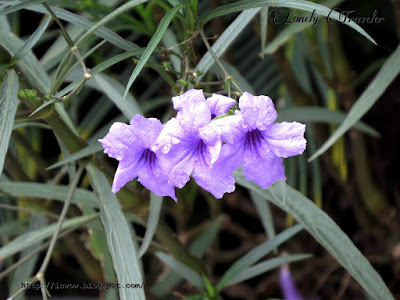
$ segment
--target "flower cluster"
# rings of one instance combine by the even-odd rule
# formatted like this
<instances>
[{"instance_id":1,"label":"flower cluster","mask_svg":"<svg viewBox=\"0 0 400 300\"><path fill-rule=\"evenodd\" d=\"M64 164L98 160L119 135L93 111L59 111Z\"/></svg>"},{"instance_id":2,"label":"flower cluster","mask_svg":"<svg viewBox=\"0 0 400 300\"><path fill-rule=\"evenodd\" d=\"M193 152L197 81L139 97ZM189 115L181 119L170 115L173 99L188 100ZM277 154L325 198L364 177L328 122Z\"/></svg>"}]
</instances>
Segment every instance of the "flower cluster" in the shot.
<instances>
[{"instance_id":1,"label":"flower cluster","mask_svg":"<svg viewBox=\"0 0 400 300\"><path fill-rule=\"evenodd\" d=\"M285 179L282 158L300 154L305 150L306 142L304 137L305 125L295 122L286 122L273 124L277 116L272 100L266 96L254 96L246 92L239 98L239 108L234 115L223 116L237 101L221 95L214 95L206 100L202 90L191 89L182 95L172 98L174 108L178 111L176 117L171 119L163 126L159 120L152 118L147 119L137 114L128 125L123 123L114 123L105 137L101 141L105 153L119 161L112 188L114 194L129 181L137 177L139 182L159 196L171 196L176 201L174 187L182 188L190 179L190 174L196 180L197 184L220 199L224 193L235 191L234 170L242 166L245 177L266 188L276 181Z\"/></svg>"}]
</instances>

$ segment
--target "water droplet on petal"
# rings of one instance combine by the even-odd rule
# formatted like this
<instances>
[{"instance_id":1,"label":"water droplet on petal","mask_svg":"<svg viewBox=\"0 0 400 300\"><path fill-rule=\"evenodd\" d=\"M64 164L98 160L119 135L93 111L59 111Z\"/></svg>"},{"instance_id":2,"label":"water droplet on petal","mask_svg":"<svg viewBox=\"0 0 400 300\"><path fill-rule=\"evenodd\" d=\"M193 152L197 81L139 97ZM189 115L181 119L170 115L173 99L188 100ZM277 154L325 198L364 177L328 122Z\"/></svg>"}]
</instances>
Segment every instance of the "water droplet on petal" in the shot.
<instances>
[{"instance_id":1,"label":"water droplet on petal","mask_svg":"<svg viewBox=\"0 0 400 300\"><path fill-rule=\"evenodd\" d=\"M156 152L158 148L156 145L153 145L151 148L153 152Z\"/></svg>"},{"instance_id":2,"label":"water droplet on petal","mask_svg":"<svg viewBox=\"0 0 400 300\"><path fill-rule=\"evenodd\" d=\"M173 145L174 144L178 144L180 141L178 138L172 137L171 141Z\"/></svg>"},{"instance_id":3,"label":"water droplet on petal","mask_svg":"<svg viewBox=\"0 0 400 300\"><path fill-rule=\"evenodd\" d=\"M241 122L243 123L241 124L243 128L247 128L248 126L245 122Z\"/></svg>"},{"instance_id":4,"label":"water droplet on petal","mask_svg":"<svg viewBox=\"0 0 400 300\"><path fill-rule=\"evenodd\" d=\"M165 145L162 150L162 151L164 154L168 153L168 149L169 149L168 145Z\"/></svg>"},{"instance_id":5,"label":"water droplet on petal","mask_svg":"<svg viewBox=\"0 0 400 300\"><path fill-rule=\"evenodd\" d=\"M258 109L257 107L253 107L253 109L251 109L255 112L259 110Z\"/></svg>"}]
</instances>

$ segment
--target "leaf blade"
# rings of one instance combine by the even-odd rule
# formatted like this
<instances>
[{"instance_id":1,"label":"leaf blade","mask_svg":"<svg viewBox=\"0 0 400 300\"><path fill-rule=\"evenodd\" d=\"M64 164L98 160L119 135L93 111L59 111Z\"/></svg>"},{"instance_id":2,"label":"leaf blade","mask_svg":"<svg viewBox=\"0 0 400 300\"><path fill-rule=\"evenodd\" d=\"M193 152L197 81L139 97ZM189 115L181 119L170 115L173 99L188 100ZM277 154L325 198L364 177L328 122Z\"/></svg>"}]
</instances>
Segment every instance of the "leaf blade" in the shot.
<instances>
[{"instance_id":1,"label":"leaf blade","mask_svg":"<svg viewBox=\"0 0 400 300\"><path fill-rule=\"evenodd\" d=\"M175 15L181 8L185 7L185 5L180 5L175 7L168 12L166 14L162 19L156 31L152 37L143 54L141 58L135 68L128 81L128 83L125 89L124 96L123 98L125 99L128 93L130 88L142 69L150 58L151 55L160 41L164 33L167 29L172 19Z\"/></svg>"},{"instance_id":2,"label":"leaf blade","mask_svg":"<svg viewBox=\"0 0 400 300\"><path fill-rule=\"evenodd\" d=\"M0 88L0 174L2 173L4 164L5 157L7 152L10 139L13 127L14 119L18 104L18 89L19 87L17 74L14 70L10 70L5 77L2 85Z\"/></svg>"},{"instance_id":3,"label":"leaf blade","mask_svg":"<svg viewBox=\"0 0 400 300\"><path fill-rule=\"evenodd\" d=\"M329 216L319 208L311 201L299 192L287 185L286 187L285 202L282 202L279 184L274 184L269 188L264 190L255 183L247 181L242 173L235 171L234 174L237 183L261 195L266 199L290 214L322 245L332 254L343 267L347 269L352 276L361 284L368 293L376 299L394 299L382 279L366 259L347 236Z\"/></svg>"},{"instance_id":4,"label":"leaf blade","mask_svg":"<svg viewBox=\"0 0 400 300\"><path fill-rule=\"evenodd\" d=\"M344 121L329 138L307 161L311 161L322 154L328 149L346 132L366 113L379 98L390 84L397 76L400 72L400 44L395 51L384 64L378 73L362 94L353 105Z\"/></svg>"}]
</instances>

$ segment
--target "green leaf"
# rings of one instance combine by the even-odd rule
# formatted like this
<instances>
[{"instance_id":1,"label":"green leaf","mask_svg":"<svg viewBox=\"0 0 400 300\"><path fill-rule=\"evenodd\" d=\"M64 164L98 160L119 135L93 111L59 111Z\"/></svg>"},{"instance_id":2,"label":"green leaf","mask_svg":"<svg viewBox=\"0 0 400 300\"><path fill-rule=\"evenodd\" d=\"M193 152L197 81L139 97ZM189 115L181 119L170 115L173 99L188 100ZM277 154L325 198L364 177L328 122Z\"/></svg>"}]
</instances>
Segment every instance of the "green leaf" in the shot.
<instances>
[{"instance_id":1,"label":"green leaf","mask_svg":"<svg viewBox=\"0 0 400 300\"><path fill-rule=\"evenodd\" d=\"M143 283L136 251L133 241L131 237L129 225L123 213L116 197L111 191L111 187L104 174L90 163L87 168L91 183L101 202L101 219L106 233L108 245L113 262L115 273L121 286L126 286L126 284L139 284ZM127 288L119 288L120 299L125 300L137 299L140 300L145 298L143 289Z\"/></svg>"},{"instance_id":2,"label":"green leaf","mask_svg":"<svg viewBox=\"0 0 400 300\"><path fill-rule=\"evenodd\" d=\"M44 239L48 238L52 236L57 225L56 223L47 226L36 230L31 231L16 238L1 248L0 249L0 259L3 259L19 252L24 249L36 244ZM88 215L72 218L64 221L61 228L63 230L86 223L98 217L100 215L96 214L94 215Z\"/></svg>"},{"instance_id":3,"label":"green leaf","mask_svg":"<svg viewBox=\"0 0 400 300\"><path fill-rule=\"evenodd\" d=\"M11 134L13 127L14 119L18 104L18 90L19 86L18 81L18 76L14 70L9 70L4 79L2 84L0 88L0 175L2 172L4 164L4 160L7 152Z\"/></svg>"},{"instance_id":4,"label":"green leaf","mask_svg":"<svg viewBox=\"0 0 400 300\"><path fill-rule=\"evenodd\" d=\"M148 0L131 0L114 10L109 14L103 17L87 31L84 33L76 43L76 46L78 46L83 42L98 29L106 24L111 21L119 15L132 8L147 1Z\"/></svg>"},{"instance_id":5,"label":"green leaf","mask_svg":"<svg viewBox=\"0 0 400 300\"><path fill-rule=\"evenodd\" d=\"M253 249L237 261L228 269L220 280L216 288L219 291L228 285L233 281L246 269L252 265L257 261L266 255L275 248L289 239L304 228L300 225L296 225L288 229L277 235L277 236L258 246Z\"/></svg>"},{"instance_id":6,"label":"green leaf","mask_svg":"<svg viewBox=\"0 0 400 300\"><path fill-rule=\"evenodd\" d=\"M396 78L400 71L400 44L393 54L388 59L373 80L351 108L346 118L343 122L329 138L309 159L310 161L321 155L328 149L346 132L355 124L360 120L363 115L367 112L383 93L392 81Z\"/></svg>"},{"instance_id":7,"label":"green leaf","mask_svg":"<svg viewBox=\"0 0 400 300\"><path fill-rule=\"evenodd\" d=\"M202 290L205 290L205 284L203 278L197 273L185 265L176 260L172 257L164 253L160 252L159 252L155 254L161 261L167 265L185 279L194 285Z\"/></svg>"},{"instance_id":8,"label":"green leaf","mask_svg":"<svg viewBox=\"0 0 400 300\"><path fill-rule=\"evenodd\" d=\"M260 12L260 22L261 42L261 50L260 52L263 58L264 55L266 42L267 40L268 23L269 11L269 7L264 7L266 8L262 8Z\"/></svg>"},{"instance_id":9,"label":"green leaf","mask_svg":"<svg viewBox=\"0 0 400 300\"><path fill-rule=\"evenodd\" d=\"M46 168L46 170L50 170L64 165L68 163L76 161L87 156L89 156L95 153L102 151L103 149L100 143L94 143L70 155L64 159Z\"/></svg>"},{"instance_id":10,"label":"green leaf","mask_svg":"<svg viewBox=\"0 0 400 300\"><path fill-rule=\"evenodd\" d=\"M211 48L217 57L221 57L227 49L247 25L260 10L260 8L256 8L254 9L246 10L241 13L226 29L221 35ZM215 63L213 57L208 51L200 60L195 69L200 71L203 74L197 77L196 76L196 81L200 81L206 73Z\"/></svg>"},{"instance_id":11,"label":"green leaf","mask_svg":"<svg viewBox=\"0 0 400 300\"><path fill-rule=\"evenodd\" d=\"M150 210L149 217L147 223L145 235L141 246L139 250L138 257L142 257L150 245L156 230L160 216L161 209L163 200L163 197L156 195L152 192L151 191L150 198Z\"/></svg>"},{"instance_id":12,"label":"green leaf","mask_svg":"<svg viewBox=\"0 0 400 300\"><path fill-rule=\"evenodd\" d=\"M250 182L245 179L244 175L235 170L234 174L237 183L257 193L291 215L323 246L330 252L343 267L347 269L354 279L356 279L367 292L377 300L386 299L394 299L390 292L381 278L368 261L354 245L346 235L325 212L320 209L310 200L294 189L286 185L285 202L283 202L279 184L275 183L267 189L263 189L253 182Z\"/></svg>"},{"instance_id":13,"label":"green leaf","mask_svg":"<svg viewBox=\"0 0 400 300\"><path fill-rule=\"evenodd\" d=\"M9 195L15 197L28 197L48 199L63 201L66 199L70 188L69 186L61 185L53 185L41 183L20 182L4 181L0 181L0 190L2 194ZM77 188L74 193L72 200L72 203L79 204L83 204L92 207L99 207L99 203L97 199L93 193L84 189Z\"/></svg>"},{"instance_id":14,"label":"green leaf","mask_svg":"<svg viewBox=\"0 0 400 300\"><path fill-rule=\"evenodd\" d=\"M217 235L222 224L223 218L223 216L219 216L198 236L195 239L190 245L189 249L192 254L200 258L202 258L206 252L211 246L217 236Z\"/></svg>"},{"instance_id":15,"label":"green leaf","mask_svg":"<svg viewBox=\"0 0 400 300\"><path fill-rule=\"evenodd\" d=\"M14 56L11 61L11 65L15 63L28 52L34 47L41 37L47 28L51 20L51 17L47 16L46 18L35 31L29 38L22 47L18 50Z\"/></svg>"},{"instance_id":16,"label":"green leaf","mask_svg":"<svg viewBox=\"0 0 400 300\"><path fill-rule=\"evenodd\" d=\"M32 112L28 117L32 117L32 116L46 107L57 102L59 100L54 99L52 100L50 100L45 102Z\"/></svg>"},{"instance_id":17,"label":"green leaf","mask_svg":"<svg viewBox=\"0 0 400 300\"><path fill-rule=\"evenodd\" d=\"M311 122L334 123L339 124L345 120L347 116L346 113L339 111L333 111L323 107L298 107L281 110L279 111L278 116L276 122L291 121L307 122ZM376 137L381 135L374 129L368 125L361 121L356 121L358 122L353 123L354 129L360 130L360 131Z\"/></svg>"},{"instance_id":18,"label":"green leaf","mask_svg":"<svg viewBox=\"0 0 400 300\"><path fill-rule=\"evenodd\" d=\"M283 30L279 32L275 38L270 42L268 44L263 52L260 53L265 54L271 54L275 52L278 48L284 44L295 34L314 24L311 22L306 22L304 23L298 23L290 24L290 26L286 26ZM342 0L329 0L325 2L324 3L325 6L330 8L335 7L342 2L344 1Z\"/></svg>"},{"instance_id":19,"label":"green leaf","mask_svg":"<svg viewBox=\"0 0 400 300\"><path fill-rule=\"evenodd\" d=\"M255 277L267 272L281 265L286 264L297 261L312 257L312 255L304 254L296 254L298 255L293 255L275 258L262 262L251 267L245 270L238 274L238 276L228 283L226 286L236 284Z\"/></svg>"},{"instance_id":20,"label":"green leaf","mask_svg":"<svg viewBox=\"0 0 400 300\"><path fill-rule=\"evenodd\" d=\"M271 212L270 207L267 201L264 200L261 196L256 193L252 191L250 191L250 195L253 202L259 215L266 234L269 239L273 239L276 235L273 220L273 216Z\"/></svg>"},{"instance_id":21,"label":"green leaf","mask_svg":"<svg viewBox=\"0 0 400 300\"><path fill-rule=\"evenodd\" d=\"M124 100L128 93L130 88L137 77L149 59L151 55L160 41L164 33L168 27L172 19L175 15L181 8L185 7L185 5L180 5L175 7L168 12L166 14L162 19L157 29L146 48L146 49L130 77L124 93Z\"/></svg>"},{"instance_id":22,"label":"green leaf","mask_svg":"<svg viewBox=\"0 0 400 300\"><path fill-rule=\"evenodd\" d=\"M108 29L103 26L96 30L94 34L108 41L112 44L126 51L138 48L137 45L124 39L120 36L114 32ZM55 14L59 19L81 27L86 30L90 30L94 25L94 23L81 16L78 15L63 9L51 6L51 8ZM29 10L46 14L50 14L43 6L39 5L34 5L27 8Z\"/></svg>"},{"instance_id":23,"label":"green leaf","mask_svg":"<svg viewBox=\"0 0 400 300\"><path fill-rule=\"evenodd\" d=\"M284 7L288 8L304 10L312 13L315 9L315 13L326 17L329 15L330 19L342 22L342 18L339 12L333 11L329 8L325 6L308 1L296 0L246 0L244 1L240 1L222 6L219 7L210 13L202 17L202 25L206 24L209 21L214 18L231 13L253 8L274 6L272 7ZM369 35L356 23L348 18L344 24L349 26L354 29L369 40L376 45L376 43L373 38Z\"/></svg>"},{"instance_id":24,"label":"green leaf","mask_svg":"<svg viewBox=\"0 0 400 300\"><path fill-rule=\"evenodd\" d=\"M10 1L10 4L5 4L0 7L0 15L4 15L20 10L32 5L42 3L47 1L45 0L23 0L19 1Z\"/></svg>"},{"instance_id":25,"label":"green leaf","mask_svg":"<svg viewBox=\"0 0 400 300\"><path fill-rule=\"evenodd\" d=\"M16 63L19 69L24 75L24 79L28 80L34 88L44 94L48 94L50 87L50 81L46 73L41 66L38 61L35 55L30 51ZM15 55L20 48L24 46L24 42L12 33L7 34L0 29L0 45L6 49L11 55Z\"/></svg>"},{"instance_id":26,"label":"green leaf","mask_svg":"<svg viewBox=\"0 0 400 300\"><path fill-rule=\"evenodd\" d=\"M130 120L134 116L137 114L143 114L139 106L133 96L127 91L125 91L125 95L123 97L123 86L116 80L110 77L103 74L99 74L95 76L95 81L99 89L103 91L110 99L119 108L126 118Z\"/></svg>"},{"instance_id":27,"label":"green leaf","mask_svg":"<svg viewBox=\"0 0 400 300\"><path fill-rule=\"evenodd\" d=\"M30 277L34 270L39 254L36 254L30 258L25 262L17 268L12 276L12 280L9 286L9 290L12 291L18 290L21 286L21 282L26 282ZM29 229L32 230L46 226L48 222L46 217L39 215L32 215L29 226ZM20 258L25 257L32 253L43 244L39 242L25 249L21 253ZM20 294L12 300L21 300L25 299L23 295Z\"/></svg>"}]
</instances>

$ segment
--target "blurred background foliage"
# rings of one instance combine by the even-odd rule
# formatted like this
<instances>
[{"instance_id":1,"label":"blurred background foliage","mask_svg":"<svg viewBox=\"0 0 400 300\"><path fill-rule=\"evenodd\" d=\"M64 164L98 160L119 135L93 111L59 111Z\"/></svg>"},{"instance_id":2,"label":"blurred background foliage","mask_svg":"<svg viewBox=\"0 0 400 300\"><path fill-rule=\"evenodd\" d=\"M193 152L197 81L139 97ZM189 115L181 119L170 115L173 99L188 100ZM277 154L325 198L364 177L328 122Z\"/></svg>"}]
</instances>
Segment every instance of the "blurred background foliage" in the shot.
<instances>
[{"instance_id":1,"label":"blurred background foliage","mask_svg":"<svg viewBox=\"0 0 400 300\"><path fill-rule=\"evenodd\" d=\"M49 224L57 222L73 179L78 178L74 195L46 272L46 280L54 282L112 283L119 279L118 265L119 249L112 249L112 237L125 239L132 235L132 249L144 240L138 256L147 251L136 267L143 271L146 299L219 299L264 299L281 297L277 265L292 262L291 270L304 298L318 297L322 299L366 299L365 286L351 276L334 257L305 230L290 238L299 230L291 213L269 204L254 190L237 185L236 191L217 200L196 185L193 180L177 193L178 203L152 195L134 179L116 195L122 208L120 216L112 212L118 200L108 191L117 163L103 154L97 140L105 135L113 122L127 122L137 113L161 119L163 123L175 115L170 98L190 88L202 88L207 95L218 92L238 98L240 90L269 96L274 100L280 121L299 121L307 124L308 149L303 155L285 160L287 184L309 198L335 221L378 272L395 298L400 297L400 240L399 236L400 180L398 169L400 90L396 75L400 66L399 55L393 56L400 37L400 4L399 0L369 1L309 1L346 11L354 11L354 15L385 17L381 23L359 24L376 42L376 46L355 30L336 21L329 24L321 15L316 26L311 23L277 24L268 17L275 7L252 8L241 13L224 14L211 19L204 27L198 25L214 11L231 1L141 1L95 0L78 1L56 0L52 1L0 1L0 78L5 89L10 87L14 68L19 79L19 96L9 144L1 146L5 156L0 186L1 195L0 214L0 298L6 298L41 267L54 230ZM309 162L308 158L335 132L355 103L368 88L383 89L365 108L368 112L324 153ZM117 295L117 289L93 290L50 290L52 295L83 295L103 299L129 299L129 295ZM241 257L249 268L263 256L270 265L259 266L259 273L254 269L241 269L242 277L226 275ZM385 77L388 87L370 85L390 56L394 59L392 76ZM270 244L251 260L246 255L266 241L276 242L272 248ZM309 16L311 12L284 8L282 15ZM210 54L206 60L207 43L214 47L217 63ZM79 178L76 165L84 165L91 163ZM117 223L118 235L105 224ZM277 243L275 232L283 232L282 240ZM95 29L93 25L103 20L105 27ZM40 295L39 291L27 290L26 295ZM31 236L23 235L46 227ZM2 121L7 109L2 105ZM103 209L110 199L110 210ZM221 278L230 284L223 287ZM49 17L50 11L59 18Z\"/></svg>"}]
</instances>

